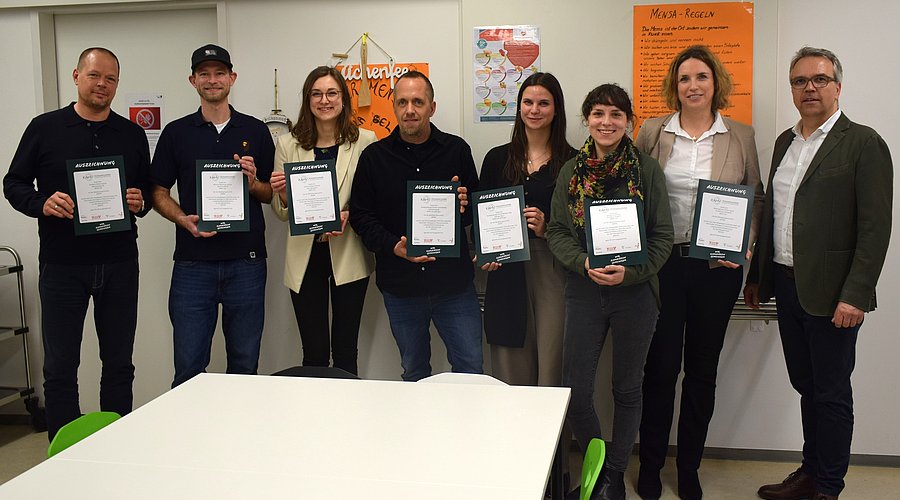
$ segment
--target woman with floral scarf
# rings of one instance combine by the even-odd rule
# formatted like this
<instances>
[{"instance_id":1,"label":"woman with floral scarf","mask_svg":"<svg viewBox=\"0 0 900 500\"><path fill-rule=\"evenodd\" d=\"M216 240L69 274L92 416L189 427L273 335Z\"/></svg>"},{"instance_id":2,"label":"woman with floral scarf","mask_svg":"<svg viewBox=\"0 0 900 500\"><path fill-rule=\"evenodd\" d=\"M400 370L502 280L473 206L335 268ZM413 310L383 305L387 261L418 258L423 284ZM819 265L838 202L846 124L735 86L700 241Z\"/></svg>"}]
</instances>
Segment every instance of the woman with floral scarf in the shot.
<instances>
[{"instance_id":1,"label":"woman with floral scarf","mask_svg":"<svg viewBox=\"0 0 900 500\"><path fill-rule=\"evenodd\" d=\"M600 424L593 402L597 366L608 331L615 337L612 359L614 417L612 439L607 439L607 454L603 472L591 499L625 499L624 474L640 424L643 368L659 309L657 272L670 255L673 238L673 230L664 178L657 161L637 150L626 133L634 121L629 95L616 84L604 84L589 92L582 105L582 114L590 135L577 155L562 167L551 203L551 219L546 233L553 255L568 269L565 292L566 312L563 363L563 385L572 389L567 419L577 440L584 450L592 438L601 438ZM632 266L611 265L600 268L590 268L585 235L585 199L637 199L642 200L648 259L646 263Z\"/></svg>"}]
</instances>

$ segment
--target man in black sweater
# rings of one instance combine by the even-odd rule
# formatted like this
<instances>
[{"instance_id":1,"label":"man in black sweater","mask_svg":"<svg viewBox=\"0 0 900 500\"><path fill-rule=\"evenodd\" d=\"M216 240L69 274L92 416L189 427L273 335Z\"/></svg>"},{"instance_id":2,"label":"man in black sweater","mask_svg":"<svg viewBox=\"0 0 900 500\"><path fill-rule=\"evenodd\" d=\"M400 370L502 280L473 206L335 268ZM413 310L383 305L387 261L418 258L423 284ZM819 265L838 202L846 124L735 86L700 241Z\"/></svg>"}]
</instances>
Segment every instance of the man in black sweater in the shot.
<instances>
[{"instance_id":1,"label":"man in black sweater","mask_svg":"<svg viewBox=\"0 0 900 500\"><path fill-rule=\"evenodd\" d=\"M132 357L137 318L138 274L137 228L134 217L142 217L150 208L149 148L144 130L109 109L119 82L119 61L108 49L93 47L82 52L72 76L78 93L77 101L64 108L35 117L25 131L3 182L5 196L13 207L27 216L37 218L40 241L39 261L40 265L39 288L42 307L41 323L44 354L44 392L48 430L50 440L62 426L80 416L77 376L84 320L90 298L94 300L94 315L102 365L100 385L100 408L126 415L132 409L134 369ZM119 155L124 163L124 175L127 230L75 236L75 195L70 189L66 161L108 157Z\"/></svg>"},{"instance_id":2,"label":"man in black sweater","mask_svg":"<svg viewBox=\"0 0 900 500\"><path fill-rule=\"evenodd\" d=\"M404 380L415 381L431 375L429 326L432 320L447 348L448 359L454 372L482 373L482 332L480 311L473 285L473 270L463 229L471 223L471 217L465 212L457 238L460 243L460 253L458 258L411 257L407 255L406 216L407 180L434 181L460 180L462 194L477 189L477 175L470 148L461 138L440 131L429 121L436 108L432 84L424 74L412 70L397 80L394 92L394 109L398 124L389 136L367 147L361 155L353 185L350 204L350 223L376 257L376 284L382 292L392 331L400 351Z\"/></svg>"}]
</instances>

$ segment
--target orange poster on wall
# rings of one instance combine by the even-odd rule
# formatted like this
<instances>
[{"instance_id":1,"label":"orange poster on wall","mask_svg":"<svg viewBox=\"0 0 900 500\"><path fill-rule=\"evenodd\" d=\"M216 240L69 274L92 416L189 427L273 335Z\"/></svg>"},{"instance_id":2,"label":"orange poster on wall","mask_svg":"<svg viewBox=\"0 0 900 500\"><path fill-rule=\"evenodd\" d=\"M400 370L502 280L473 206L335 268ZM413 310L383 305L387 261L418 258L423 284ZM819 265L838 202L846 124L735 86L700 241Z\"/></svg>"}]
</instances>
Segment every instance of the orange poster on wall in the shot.
<instances>
[{"instance_id":1,"label":"orange poster on wall","mask_svg":"<svg viewBox=\"0 0 900 500\"><path fill-rule=\"evenodd\" d=\"M393 109L393 85L400 76L410 71L416 70L428 76L428 63L393 63L391 64L367 64L368 85L371 92L371 105L362 108L358 106L359 93L362 82L360 71L360 65L336 66L346 81L350 91L352 108L355 113L354 117L358 126L375 132L378 139L386 137L393 129L396 123L395 115Z\"/></svg>"},{"instance_id":2,"label":"orange poster on wall","mask_svg":"<svg viewBox=\"0 0 900 500\"><path fill-rule=\"evenodd\" d=\"M732 77L735 86L730 98L730 107L722 111L723 115L752 126L753 8L753 2L728 2L723 3L710 3L643 5L634 7L633 80L632 96L634 101L635 123L635 138L641 122L645 119L671 113L661 95L662 83L672 59L682 50L688 46L700 44L708 46L719 58Z\"/></svg>"}]
</instances>

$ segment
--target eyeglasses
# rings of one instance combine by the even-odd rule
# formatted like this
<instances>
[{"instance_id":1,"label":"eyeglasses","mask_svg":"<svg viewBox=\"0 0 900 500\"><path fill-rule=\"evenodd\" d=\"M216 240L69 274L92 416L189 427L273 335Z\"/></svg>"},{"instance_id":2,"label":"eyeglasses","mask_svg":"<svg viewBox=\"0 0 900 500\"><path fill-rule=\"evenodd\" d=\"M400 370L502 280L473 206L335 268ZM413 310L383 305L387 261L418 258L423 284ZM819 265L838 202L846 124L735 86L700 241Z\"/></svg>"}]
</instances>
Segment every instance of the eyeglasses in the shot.
<instances>
[{"instance_id":1,"label":"eyeglasses","mask_svg":"<svg viewBox=\"0 0 900 500\"><path fill-rule=\"evenodd\" d=\"M831 82L837 79L822 74L816 75L811 78L803 77L797 77L790 80L790 84L793 89L801 90L806 88L809 82L812 82L813 88L824 88Z\"/></svg>"},{"instance_id":2,"label":"eyeglasses","mask_svg":"<svg viewBox=\"0 0 900 500\"><path fill-rule=\"evenodd\" d=\"M337 99L341 92L336 90L330 90L326 92L316 91L311 91L309 95L312 101L321 101L325 97L330 101Z\"/></svg>"}]
</instances>

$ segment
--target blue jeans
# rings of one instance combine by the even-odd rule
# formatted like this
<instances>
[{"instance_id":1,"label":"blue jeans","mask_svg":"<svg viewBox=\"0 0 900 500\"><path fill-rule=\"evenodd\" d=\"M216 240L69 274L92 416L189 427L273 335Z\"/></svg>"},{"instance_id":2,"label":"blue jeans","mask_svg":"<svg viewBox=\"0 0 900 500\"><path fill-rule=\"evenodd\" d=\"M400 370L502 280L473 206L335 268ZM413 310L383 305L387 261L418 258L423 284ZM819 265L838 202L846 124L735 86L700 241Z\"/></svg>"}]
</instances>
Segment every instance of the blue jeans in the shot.
<instances>
[{"instance_id":1,"label":"blue jeans","mask_svg":"<svg viewBox=\"0 0 900 500\"><path fill-rule=\"evenodd\" d=\"M105 411L114 411L124 416L132 410L134 369L132 357L137 317L138 277L139 272L137 260L106 264L84 265L40 264L39 289L42 307L42 339L44 351L44 390L48 436L51 441L60 427L81 416L77 379L84 323L89 301L93 298L95 323L102 367L100 385L100 408Z\"/></svg>"},{"instance_id":2,"label":"blue jeans","mask_svg":"<svg viewBox=\"0 0 900 500\"><path fill-rule=\"evenodd\" d=\"M417 381L431 375L431 358L429 325L433 321L438 333L446 346L448 359L454 372L483 374L482 329L480 307L472 284L463 291L455 293L408 297L399 296L383 291L383 296L393 335L400 351L403 370L402 378L406 381Z\"/></svg>"},{"instance_id":3,"label":"blue jeans","mask_svg":"<svg viewBox=\"0 0 900 500\"><path fill-rule=\"evenodd\" d=\"M226 345L227 373L244 374L256 374L265 312L266 259L235 259L222 261L175 261L169 297L169 313L173 328L175 376L172 386L177 386L205 370L210 360L211 344L218 318L218 305L222 304L222 327Z\"/></svg>"}]
</instances>

